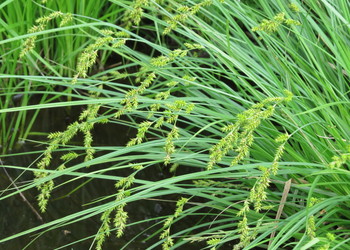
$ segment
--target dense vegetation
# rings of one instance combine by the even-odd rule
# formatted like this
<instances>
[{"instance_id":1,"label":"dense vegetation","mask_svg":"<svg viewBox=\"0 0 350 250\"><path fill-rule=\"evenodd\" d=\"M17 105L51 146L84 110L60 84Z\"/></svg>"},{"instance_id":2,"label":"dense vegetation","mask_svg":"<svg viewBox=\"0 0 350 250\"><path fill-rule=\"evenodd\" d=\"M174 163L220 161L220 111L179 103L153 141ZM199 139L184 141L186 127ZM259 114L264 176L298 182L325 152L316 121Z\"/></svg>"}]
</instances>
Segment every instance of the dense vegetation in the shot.
<instances>
[{"instance_id":1,"label":"dense vegetation","mask_svg":"<svg viewBox=\"0 0 350 250\"><path fill-rule=\"evenodd\" d=\"M1 167L28 177L26 181L2 189L0 201L35 191L38 200L33 205L42 213L49 212L51 200L57 198L55 192L66 185L74 192L81 192L91 183L108 182L111 188L107 191L100 190L100 197L85 201L81 209L31 228L24 228L15 235L2 235L0 241L3 246L16 239L25 239L22 247L29 247L50 231L72 224L78 224L91 218L98 218L99 226L94 233L53 248L77 247L86 242L97 249L103 249L104 244L124 239L123 249L133 248L137 242L144 242L143 248L183 249L191 247L199 249L346 249L349 244L350 194L350 79L350 2L323 0L285 1L213 0L175 1L157 0L41 1L7 0L0 3L0 47L1 62L0 123ZM73 121L59 131L50 131L44 140L41 136L47 131L37 131L32 127L40 122L40 112L58 109L71 113ZM136 218L131 217L131 208L155 199L173 210L163 214L148 212ZM24 153L38 157L26 165L6 164L7 160L24 154L16 146L30 143L43 146ZM95 143L101 135L96 128L115 128L111 136L127 140L127 144L103 145ZM132 235L128 230L142 224L140 231ZM157 177L147 178L151 173L162 173ZM79 115L72 112L78 105Z\"/></svg>"}]
</instances>

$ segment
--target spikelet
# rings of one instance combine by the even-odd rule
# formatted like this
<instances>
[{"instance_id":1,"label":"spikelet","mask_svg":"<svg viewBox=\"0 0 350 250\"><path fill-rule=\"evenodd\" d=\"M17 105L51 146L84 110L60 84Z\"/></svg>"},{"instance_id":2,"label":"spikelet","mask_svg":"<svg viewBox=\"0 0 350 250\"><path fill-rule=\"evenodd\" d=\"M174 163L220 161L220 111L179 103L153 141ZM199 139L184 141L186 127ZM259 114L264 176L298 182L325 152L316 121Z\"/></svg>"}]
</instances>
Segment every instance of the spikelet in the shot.
<instances>
[{"instance_id":1,"label":"spikelet","mask_svg":"<svg viewBox=\"0 0 350 250\"><path fill-rule=\"evenodd\" d=\"M122 20L125 25L125 29L130 29L133 24L137 26L140 22L142 18L144 12L144 8L149 5L151 1L147 0L134 0L130 7L132 8L128 10L124 13L124 16Z\"/></svg>"},{"instance_id":2,"label":"spikelet","mask_svg":"<svg viewBox=\"0 0 350 250\"><path fill-rule=\"evenodd\" d=\"M278 166L278 162L281 158L283 154L285 144L289 138L289 134L283 134L278 136L275 140L279 145L276 151L273 162L271 167L259 167L262 174L257 180L250 192L250 196L245 200L243 206L237 214L237 216L243 217L242 218L238 225L238 230L240 234L240 242L235 245L234 249L239 249L243 248L249 244L256 236L252 229L248 225L247 214L250 210L250 205L253 204L254 206L254 210L257 212L267 207L263 206L263 202L267 199L267 195L266 191L269 186L270 182L270 178L271 174L277 174Z\"/></svg>"},{"instance_id":3,"label":"spikelet","mask_svg":"<svg viewBox=\"0 0 350 250\"><path fill-rule=\"evenodd\" d=\"M95 151L92 147L93 138L91 131L93 128L95 123L99 122L103 122L103 120L100 121L96 120L100 106L99 104L89 104L86 110L81 113L79 117L79 121L77 121L69 125L65 131L59 132L50 133L48 136L49 144L44 152L41 160L37 164L38 170L46 170L51 164L52 155L54 151L58 149L60 145L65 145L70 142L73 137L80 132L84 135L84 141L85 153L86 155L84 161L88 161L92 159L94 155ZM45 213L47 204L54 186L54 182L52 180L42 183L41 182L42 179L49 176L48 172L40 171L35 171L34 173L36 181L38 182L37 188L40 193L37 198L40 210ZM79 156L75 153L71 152L61 156L61 160L65 161L69 161L77 158ZM99 96L99 92L89 92L90 96L96 98ZM61 170L65 168L65 164L61 164L56 170Z\"/></svg>"},{"instance_id":4,"label":"spikelet","mask_svg":"<svg viewBox=\"0 0 350 250\"><path fill-rule=\"evenodd\" d=\"M263 31L269 34L271 34L277 31L280 26L284 23L288 25L289 26L298 26L302 24L298 21L290 18L285 18L286 13L282 12L280 13L279 13L275 16L271 20L263 19L259 25L252 28L252 31L255 32L259 31Z\"/></svg>"},{"instance_id":5,"label":"spikelet","mask_svg":"<svg viewBox=\"0 0 350 250\"><path fill-rule=\"evenodd\" d=\"M107 210L102 214L101 219L102 224L95 238L96 242L96 250L101 250L104 242L110 235L111 228L110 224L112 223L112 213L115 212L115 215L113 219L113 224L114 228L117 228L116 235L117 239L122 236L126 227L128 217L128 213L126 212L124 208L126 205L126 203L122 201L131 194L128 190L133 184L135 180L135 174L139 171L143 169L143 166L138 164L129 164L130 167L137 171L128 176L119 180L115 185L118 190L116 196L115 202L117 205Z\"/></svg>"},{"instance_id":6,"label":"spikelet","mask_svg":"<svg viewBox=\"0 0 350 250\"><path fill-rule=\"evenodd\" d=\"M162 244L162 249L165 250L170 250L171 248L174 244L173 239L170 234L170 228L175 219L177 218L182 214L184 205L190 200L187 198L183 198L182 196L177 202L175 211L173 215L167 217L167 219L165 219L163 226L163 231L160 236L159 238L164 240Z\"/></svg>"},{"instance_id":7,"label":"spikelet","mask_svg":"<svg viewBox=\"0 0 350 250\"><path fill-rule=\"evenodd\" d=\"M125 32L121 31L122 32L115 32L111 30L102 29L98 31L104 36L96 38L95 42L86 47L83 51L78 58L77 66L76 69L76 73L73 78L71 84L76 84L79 77L87 78L89 69L94 65L97 59L99 49L100 49L104 46L109 45L113 48L118 48L122 46L126 43L126 39L130 36ZM112 36L115 35L116 37ZM123 37L125 38L120 38Z\"/></svg>"}]
</instances>

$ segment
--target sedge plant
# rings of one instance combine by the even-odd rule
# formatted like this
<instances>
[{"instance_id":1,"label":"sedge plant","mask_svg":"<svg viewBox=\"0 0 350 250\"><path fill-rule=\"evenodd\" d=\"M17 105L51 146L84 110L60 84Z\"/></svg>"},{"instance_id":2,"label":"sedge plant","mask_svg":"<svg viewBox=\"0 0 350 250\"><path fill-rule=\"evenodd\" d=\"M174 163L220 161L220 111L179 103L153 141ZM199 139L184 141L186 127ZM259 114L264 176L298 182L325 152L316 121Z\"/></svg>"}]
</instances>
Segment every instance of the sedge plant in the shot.
<instances>
[{"instance_id":1,"label":"sedge plant","mask_svg":"<svg viewBox=\"0 0 350 250\"><path fill-rule=\"evenodd\" d=\"M79 53L74 74L64 79L54 79L80 95L79 88L88 92L79 103L87 107L65 130L51 133L41 159L36 162L37 168L23 168L36 176L33 181L21 187L21 191L38 188L38 207L44 213L57 188L82 179L109 180L116 191L112 194L106 194L87 204L88 208L0 240L4 242L45 229L49 230L97 216L101 224L96 233L59 247L78 245L85 241L91 242L91 247L102 250L106 241L129 236L128 229L133 225L155 223L127 240L122 248L132 247L133 241L148 241L147 249L172 249L190 247L213 249L252 249L256 248L269 249L347 249L349 232L349 197L350 125L349 44L350 5L344 1L250 1L116 1L109 1L123 10L123 16L117 24L95 19L92 32L96 32ZM121 124L135 130L126 146L94 147L94 126ZM158 215L135 222L128 208L128 204L138 204L151 199L172 200L173 211L163 216ZM107 51L106 55L114 54L123 59L120 65L94 72L93 67L98 61L100 51ZM151 180L143 177L142 173L155 171L170 173L170 177ZM83 139L79 146L71 141L80 133ZM19 112L19 108L5 108L2 112ZM52 161L62 151L59 164ZM12 192L0 198L5 199L17 193ZM68 177L60 183L60 177Z\"/></svg>"}]
</instances>

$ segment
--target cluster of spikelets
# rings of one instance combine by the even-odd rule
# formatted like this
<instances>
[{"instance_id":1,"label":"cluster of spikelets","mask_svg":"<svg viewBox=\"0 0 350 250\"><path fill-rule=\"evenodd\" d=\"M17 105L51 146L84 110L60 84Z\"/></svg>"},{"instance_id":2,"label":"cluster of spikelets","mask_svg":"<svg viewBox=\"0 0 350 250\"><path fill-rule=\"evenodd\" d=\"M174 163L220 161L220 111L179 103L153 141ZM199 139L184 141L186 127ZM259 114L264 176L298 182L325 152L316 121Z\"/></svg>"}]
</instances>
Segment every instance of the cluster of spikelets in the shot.
<instances>
[{"instance_id":1,"label":"cluster of spikelets","mask_svg":"<svg viewBox=\"0 0 350 250\"><path fill-rule=\"evenodd\" d=\"M283 134L279 136L274 140L280 145L277 148L271 167L258 167L262 173L260 177L258 177L250 192L249 197L244 201L243 206L240 210L237 215L242 218L238 225L238 230L240 237L240 242L235 245L234 249L239 249L243 248L249 244L256 237L257 233L257 229L259 227L260 220L254 229L248 226L248 221L247 214L250 210L252 204L255 211L259 213L263 209L270 209L270 206L262 204L267 200L267 193L266 191L270 184L270 179L271 175L276 175L278 170L278 164L283 154L285 145L289 138L289 134Z\"/></svg>"},{"instance_id":2,"label":"cluster of spikelets","mask_svg":"<svg viewBox=\"0 0 350 250\"><path fill-rule=\"evenodd\" d=\"M163 35L169 34L172 31L176 29L179 24L184 23L191 17L196 15L201 8L212 5L214 1L212 0L204 0L190 7L186 5L181 5L176 8L177 14L167 18L167 27L163 30ZM147 0L135 0L130 7L124 14L124 16L122 20L125 26L125 29L130 29L133 25L138 26L143 16L145 8L150 5L159 4L163 4L164 0L156 0L154 4L153 1ZM219 2L224 2L224 0L219 0ZM155 7L157 10L157 6L152 6Z\"/></svg>"},{"instance_id":3,"label":"cluster of spikelets","mask_svg":"<svg viewBox=\"0 0 350 250\"><path fill-rule=\"evenodd\" d=\"M232 160L231 165L239 164L242 160L248 156L251 147L254 141L254 133L263 120L267 119L273 115L277 105L282 103L291 101L293 96L292 93L286 90L286 97L274 97L268 98L254 105L242 113L237 115L237 121L233 124L227 125L222 129L227 134L221 139L211 148L207 167L208 171L218 164L223 157L227 156L229 152L233 151L237 153ZM243 206L237 214L243 219L238 223L238 231L240 235L240 242L235 245L234 249L239 249L249 244L250 241L256 237L257 232L256 228L249 228L248 223L247 215L252 204L255 211L258 212L267 207L263 203L267 198L266 190L269 186L271 174L276 176L278 169L278 163L283 154L284 148L289 136L288 134L282 134L275 139L279 145L275 153L274 159L270 167L259 167L262 173L251 190L248 198L244 201ZM207 241L208 245L215 247L220 242L222 237L219 232L218 236L214 236ZM207 181L196 182L195 184L200 186L207 185L213 185L213 183Z\"/></svg>"},{"instance_id":4,"label":"cluster of spikelets","mask_svg":"<svg viewBox=\"0 0 350 250\"><path fill-rule=\"evenodd\" d=\"M111 207L104 212L101 217L102 224L95 238L96 242L96 249L101 250L104 242L106 238L110 236L111 225L113 223L113 228L117 228L116 235L117 239L123 235L126 225L128 217L128 213L123 208L127 205L123 200L130 195L130 191L128 190L134 182L136 174L143 169L142 165L135 164L131 164L128 166L136 171L128 176L119 180L115 185L118 191L114 202L112 202ZM113 222L111 221L113 212L115 213L114 217Z\"/></svg>"},{"instance_id":5,"label":"cluster of spikelets","mask_svg":"<svg viewBox=\"0 0 350 250\"><path fill-rule=\"evenodd\" d=\"M148 6L152 2L149 0L135 0L127 11L125 11L124 15L122 20L125 25L125 29L129 29L134 25L138 26L142 18L144 12L144 8Z\"/></svg>"},{"instance_id":6,"label":"cluster of spikelets","mask_svg":"<svg viewBox=\"0 0 350 250\"><path fill-rule=\"evenodd\" d=\"M148 120L144 121L139 124L137 133L135 138L133 138L128 142L127 146L131 146L139 144L146 138L146 134L152 127L156 129L160 128L165 124L169 125L172 127L166 136L164 149L166 154L164 159L164 163L167 164L171 162L171 156L175 151L175 147L174 140L179 137L179 128L175 125L180 115L188 114L192 112L195 107L194 103L189 103L183 100L176 99L171 102L169 101L162 105L171 95L172 92L179 83L181 82L172 80L166 83L168 87L167 91L157 93L154 99L155 103L151 104L148 109L148 114L147 116ZM120 102L122 106L114 116L118 118L122 115L138 109L140 96L141 96L157 77L157 71L151 71L140 84L137 88L132 89L125 94L124 98ZM156 68L160 68L163 67L179 58L185 57L190 50L201 49L202 45L185 43L186 49L177 49L172 51L166 56L159 56L150 60L150 65ZM182 77L182 83L186 86L189 82L193 82L195 78L186 75Z\"/></svg>"},{"instance_id":7,"label":"cluster of spikelets","mask_svg":"<svg viewBox=\"0 0 350 250\"><path fill-rule=\"evenodd\" d=\"M168 20L167 21L168 26L164 29L163 34L167 34L176 29L179 24L184 23L191 17L196 15L199 10L203 7L209 6L213 4L213 0L204 0L190 7L185 5L180 5L177 9L178 14L174 15ZM219 0L220 2L224 2L224 0Z\"/></svg>"},{"instance_id":8,"label":"cluster of spikelets","mask_svg":"<svg viewBox=\"0 0 350 250\"><path fill-rule=\"evenodd\" d=\"M40 192L38 196L38 203L41 211L44 212L46 210L47 204L54 186L54 182L50 180L43 182L42 179L49 176L49 173L44 170L50 166L53 152L61 146L65 145L79 132L83 133L84 137L83 144L85 148L85 161L93 160L94 150L92 147L93 137L91 131L93 128L95 123L105 123L109 121L105 119L97 119L100 106L99 104L91 104L79 115L79 120L69 125L65 131L52 133L48 137L49 141L49 145L46 149L41 160L38 162L37 166L40 171L35 171L35 176L38 183L37 187ZM96 62L98 50L102 47L111 44L111 48L118 48L124 45L128 36L128 34L124 32L115 32L108 30L100 30L101 37L98 37L95 42L88 46L78 58L77 71L72 81L72 85L76 83L79 77L86 77L89 70ZM49 22L57 18L61 18L60 26L66 25L70 21L72 20L72 15L60 12L54 12L49 15L39 18L36 21L37 25L34 26L27 32L31 34L45 30ZM22 50L20 56L24 56L34 49L37 35L33 35L24 41ZM61 157L61 160L67 162L78 157L78 154L70 152ZM89 96L92 98L98 98L100 92L89 91ZM61 164L56 170L62 170L65 168L65 164ZM101 84L99 88L103 88Z\"/></svg>"},{"instance_id":9,"label":"cluster of spikelets","mask_svg":"<svg viewBox=\"0 0 350 250\"><path fill-rule=\"evenodd\" d=\"M346 153L343 153L337 156L333 156L332 161L328 164L328 168L333 169L341 169L345 167L350 161L350 144ZM306 234L312 239L316 237L320 237L317 234L317 229L316 225L315 216L314 214L310 214L307 219L306 230ZM327 242L324 242L323 245L318 248L320 250L326 250L330 249L331 246L331 242L335 240L335 235L331 233L327 233L325 238L327 239ZM314 197L311 197L309 202L307 206L310 209L317 204L323 201L322 199Z\"/></svg>"},{"instance_id":10,"label":"cluster of spikelets","mask_svg":"<svg viewBox=\"0 0 350 250\"><path fill-rule=\"evenodd\" d=\"M136 82L137 82L144 77L144 79L137 88L128 91L120 103L124 106L116 112L115 117L118 118L122 115L126 113L137 109L139 97L143 95L147 88L153 83L157 76L157 72L146 67L140 69ZM151 59L150 62L151 67L160 68L174 61L179 58L187 56L187 55L190 50L199 49L203 48L201 45L195 44L185 43L186 49L177 49L172 51L166 56L161 56ZM161 92L157 94L155 100L159 101L162 100L166 100L170 95L171 91L180 82L176 81L172 81L165 83L169 88L169 90L165 92ZM150 117L162 106L158 103L157 103L151 106L149 117ZM183 80L187 82L193 81L194 79L184 75Z\"/></svg>"},{"instance_id":11,"label":"cluster of spikelets","mask_svg":"<svg viewBox=\"0 0 350 250\"><path fill-rule=\"evenodd\" d=\"M100 36L96 38L95 42L86 47L79 57L76 69L76 73L72 81L72 85L76 83L78 78L81 77L85 78L90 68L95 64L98 54L98 50L107 45L111 45L112 48L118 48L124 45L126 41L129 36L130 35L123 31L119 31L115 32L107 29L105 30L99 30ZM61 20L59 26L61 27L72 21L73 17L71 13L64 13L57 11L45 16L41 17L36 20L37 25L35 25L28 30L28 34L34 34L28 38L24 41L22 50L19 57L23 57L29 53L34 50L36 41L38 36L36 33L40 32L45 30L50 22L51 21L60 18Z\"/></svg>"},{"instance_id":12,"label":"cluster of spikelets","mask_svg":"<svg viewBox=\"0 0 350 250\"><path fill-rule=\"evenodd\" d=\"M337 236L334 233L318 231L318 227L316 225L316 216L322 216L327 217L327 210L325 209L319 211L318 215L309 211L316 205L327 200L323 198L311 197L308 199L307 208L309 212L307 215L306 227L305 234L311 239L316 239L314 238L323 239L319 242L320 246L317 247L317 250L326 250L331 249L331 245L333 245L335 240ZM332 169L343 171L345 167L347 169L350 164L350 145L348 145L347 152L332 157L332 161L328 164L327 168Z\"/></svg>"},{"instance_id":13,"label":"cluster of spikelets","mask_svg":"<svg viewBox=\"0 0 350 250\"><path fill-rule=\"evenodd\" d=\"M110 30L99 30L102 36L97 38L95 42L91 44L86 48L84 50L81 54L78 59L77 67L76 71L77 71L72 81L72 85L76 83L79 77L87 78L89 69L95 64L98 54L98 52L102 47L110 44L112 48L116 49L124 45L126 41L129 36L126 32L122 31L115 32Z\"/></svg>"},{"instance_id":14,"label":"cluster of spikelets","mask_svg":"<svg viewBox=\"0 0 350 250\"><path fill-rule=\"evenodd\" d=\"M253 228L249 223L247 215L251 209L258 213L262 210L267 210L272 207L264 203L267 201L267 190L270 184L271 175L277 175L279 162L283 154L285 146L290 136L287 134L282 134L274 140L278 144L271 167L258 167L261 172L261 176L257 178L253 186L250 191L249 197L243 201L243 205L237 214L241 219L238 224L239 242L233 248L237 250L243 248L256 238L261 222L259 219ZM209 168L211 168L214 162L218 161L236 146L237 156L232 160L232 165L239 163L240 156L242 151L246 157L253 138L243 141L249 144L242 148L242 144L240 139L242 135L247 136L247 128L242 127L243 121L254 123L248 128L256 128L260 123L262 119L267 119L266 115L271 116L274 112L259 113L270 109L273 104L273 110L276 104L284 102L289 102L292 98L292 94L286 90L286 97L269 98L259 103L254 105L249 109L238 115L238 121L232 125L228 125L232 128L223 130L229 133L217 143L211 150L214 156L210 156ZM338 169L342 167L350 161L350 146L349 152L333 157L333 161L327 166L331 169ZM306 234L312 239L316 237L316 224L314 215L309 215L307 219L306 228ZM222 232L218 232L215 236L201 238L195 240L207 240L208 245L215 249L215 245L218 245L225 236ZM221 184L216 181L201 180L195 182L196 186L227 186L227 182ZM318 248L326 250L330 248L330 242L334 241L335 237L333 234L327 232L326 237L328 241ZM309 208L322 201L320 199L312 197L308 205ZM263 110L258 110L265 106L261 104L269 105ZM256 122L252 120L259 118ZM216 154L213 152L221 152ZM241 129L240 133L237 132Z\"/></svg>"},{"instance_id":15,"label":"cluster of spikelets","mask_svg":"<svg viewBox=\"0 0 350 250\"><path fill-rule=\"evenodd\" d=\"M332 160L334 160L329 164L329 168L334 169L338 169L345 165L346 163L350 162L350 144L348 147L348 152L346 153L341 154L338 156L333 156Z\"/></svg>"},{"instance_id":16,"label":"cluster of spikelets","mask_svg":"<svg viewBox=\"0 0 350 250\"><path fill-rule=\"evenodd\" d=\"M159 238L162 240L164 240L162 244L162 249L165 250L170 250L171 248L174 244L173 240L170 234L170 230L171 226L174 222L175 219L178 218L181 213L183 213L183 209L184 205L190 200L187 198L183 198L183 197L179 199L176 204L176 208L174 214L166 218L163 225L163 231Z\"/></svg>"},{"instance_id":17,"label":"cluster of spikelets","mask_svg":"<svg viewBox=\"0 0 350 250\"><path fill-rule=\"evenodd\" d=\"M90 104L85 111L80 114L79 120L69 125L65 131L50 133L48 137L49 141L49 145L44 152L42 158L37 164L39 171L34 172L37 182L38 182L37 187L40 192L38 199L39 207L42 212L46 211L47 204L54 186L54 182L51 180L45 182L41 181L45 178L49 176L49 174L46 170L51 164L52 156L53 152L61 146L66 145L77 133L81 132L84 137L85 157L84 161L92 160L95 152L92 146L93 138L91 131L96 123L106 123L107 119L97 119L100 106L99 104ZM69 152L61 156L61 161L68 162L78 157L78 154L73 152ZM66 169L65 163L63 163L55 170L60 171ZM99 92L92 92L88 93L94 98L98 98Z\"/></svg>"},{"instance_id":18,"label":"cluster of spikelets","mask_svg":"<svg viewBox=\"0 0 350 250\"><path fill-rule=\"evenodd\" d=\"M259 25L252 28L253 33L254 32L261 31L267 32L265 33L271 34L277 31L279 27L283 24L285 24L289 26L294 26L292 25L298 26L302 24L298 21L291 18L286 18L286 14L285 12L281 12L274 16L271 20L263 19ZM289 7L292 11L296 12L300 12L299 7L295 4L290 4Z\"/></svg>"},{"instance_id":19,"label":"cluster of spikelets","mask_svg":"<svg viewBox=\"0 0 350 250\"><path fill-rule=\"evenodd\" d=\"M276 107L276 105L291 101L293 96L291 92L285 91L286 97L274 97L268 98L254 105L242 113L237 115L237 122L224 127L223 129L227 134L214 145L210 151L209 160L207 169L212 169L223 157L227 156L230 151L236 151L236 155L232 160L231 165L239 164L245 157L247 157L254 139L253 134L262 121L272 116ZM250 191L250 195L243 201L243 205L237 215L242 218L238 225L237 231L240 236L240 242L234 246L234 249L241 249L248 245L258 234L258 229L261 223L259 219L255 227L249 227L247 214L252 207L257 213L263 209L268 209L271 207L264 204L267 198L266 190L269 186L271 175L276 175L278 170L278 165L284 151L285 145L290 136L287 134L282 134L275 139L278 145L274 155L273 161L270 167L258 167L261 171L261 176L256 179L255 183ZM187 238L192 242L199 241L206 241L207 245L211 247L212 250L216 250L216 245L219 245L231 232L220 231L211 236ZM230 188L233 186L237 189L237 184L233 184L210 180L197 180L193 183L199 187L208 187L212 186Z\"/></svg>"},{"instance_id":20,"label":"cluster of spikelets","mask_svg":"<svg viewBox=\"0 0 350 250\"><path fill-rule=\"evenodd\" d=\"M216 144L210 149L210 159L207 166L208 170L212 169L214 165L218 163L225 156L232 150L233 150L237 153L231 162L231 165L235 165L242 161L248 154L250 148L254 141L254 133L262 121L272 116L275 110L276 105L283 102L289 102L292 98L293 94L288 91L285 91L287 97L274 97L268 98L259 103L255 104L249 109L238 115L236 123L228 125L222 128L223 131L226 132L226 136L224 137Z\"/></svg>"},{"instance_id":21,"label":"cluster of spikelets","mask_svg":"<svg viewBox=\"0 0 350 250\"><path fill-rule=\"evenodd\" d=\"M332 161L328 164L328 168L333 169L341 169L345 167L346 165L350 163L350 145L348 145L347 153L343 153L337 156L332 156ZM317 229L315 219L315 215L312 214L308 216L306 227L306 234L312 239L319 236L318 234L317 236ZM326 250L330 249L331 245L331 242L335 240L335 235L331 233L327 233L326 236L327 242L325 242L321 247L317 248L321 250ZM323 200L319 198L313 197L312 196L307 206L309 208L311 208L318 203L322 202Z\"/></svg>"},{"instance_id":22,"label":"cluster of spikelets","mask_svg":"<svg viewBox=\"0 0 350 250\"><path fill-rule=\"evenodd\" d=\"M34 50L36 41L38 36L37 33L38 33L45 30L50 22L50 21L55 20L60 18L61 20L59 24L60 27L64 26L72 20L72 14L68 13L63 13L59 11L55 11L57 12L53 12L49 15L41 17L36 20L36 25L32 26L28 31L28 34L34 34L28 38L24 41L22 50L19 57L23 57L27 54L33 50Z\"/></svg>"},{"instance_id":23,"label":"cluster of spikelets","mask_svg":"<svg viewBox=\"0 0 350 250\"><path fill-rule=\"evenodd\" d=\"M309 237L309 238L313 239L319 235L316 235L317 228L316 226L315 217L313 214L308 216L307 221L306 228L306 232L305 232ZM325 237L326 239L326 241L321 243L322 245L317 248L317 250L326 250L330 249L331 245L331 242L335 240L336 236L334 234L330 233L326 233ZM323 201L323 199L315 198L316 197L311 197L307 206L310 209L315 205Z\"/></svg>"}]
</instances>

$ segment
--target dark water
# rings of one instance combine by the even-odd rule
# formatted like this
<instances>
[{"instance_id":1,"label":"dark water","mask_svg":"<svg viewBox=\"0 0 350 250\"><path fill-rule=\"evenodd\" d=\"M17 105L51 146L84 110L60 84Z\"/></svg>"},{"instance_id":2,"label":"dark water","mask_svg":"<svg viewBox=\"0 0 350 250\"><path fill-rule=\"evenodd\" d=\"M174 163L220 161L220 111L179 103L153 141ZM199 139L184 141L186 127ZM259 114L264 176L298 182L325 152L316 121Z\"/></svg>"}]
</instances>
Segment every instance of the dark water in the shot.
<instances>
[{"instance_id":1,"label":"dark water","mask_svg":"<svg viewBox=\"0 0 350 250\"><path fill-rule=\"evenodd\" d=\"M1 220L0 237L2 239L20 232L86 209L97 205L83 206L95 199L115 193L114 181L92 180L76 191L70 194L69 193L88 179L82 179L55 189L53 193L46 213L40 215L44 220L40 221L29 205L22 199L19 194L0 201ZM38 236L37 232L8 241L0 244L0 249L42 249L56 249L70 243L96 234L100 226L100 215L82 221L55 229ZM116 239L112 233L104 245L104 249L121 249L127 242L132 241L125 249L144 249L158 241L157 237L145 242L141 241L160 228L161 223L154 228L146 232L142 232L159 221L150 221L150 222L133 226L127 228L123 237ZM61 131L70 123L71 123L82 108L76 108L69 112L59 109L42 110L32 131L45 132ZM129 213L129 223L173 213L175 205L149 200L145 200L129 204L125 208ZM125 145L129 133L134 133L127 128L117 125L98 125L94 131L94 145L102 145L106 146ZM12 185L9 177L15 180L17 187L33 178L31 172L23 173L22 170L6 169L6 173L1 167L0 172L0 191ZM20 156L0 157L5 165L28 167L39 155L25 154ZM41 150L44 148L38 143L26 142L17 147L16 152L29 152ZM31 189L22 193L36 211L39 211L36 201L37 190ZM90 238L63 249L90 249L94 238ZM143 178L156 180L165 177L160 171L153 171ZM45 141L45 137L37 137L33 136L28 139ZM124 176L130 173L121 173L117 175ZM137 234L141 235L136 239L132 240ZM0 193L3 197L7 193Z\"/></svg>"}]
</instances>

